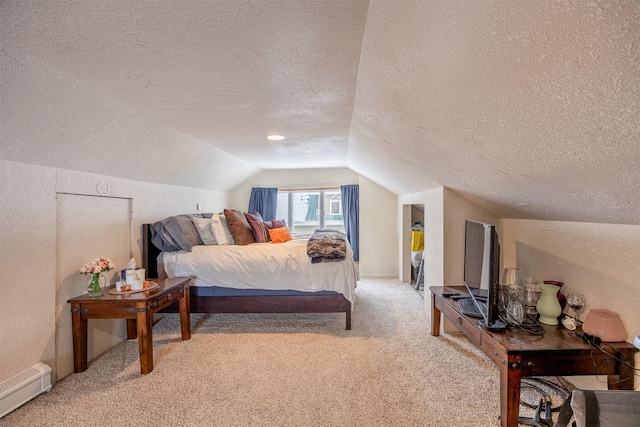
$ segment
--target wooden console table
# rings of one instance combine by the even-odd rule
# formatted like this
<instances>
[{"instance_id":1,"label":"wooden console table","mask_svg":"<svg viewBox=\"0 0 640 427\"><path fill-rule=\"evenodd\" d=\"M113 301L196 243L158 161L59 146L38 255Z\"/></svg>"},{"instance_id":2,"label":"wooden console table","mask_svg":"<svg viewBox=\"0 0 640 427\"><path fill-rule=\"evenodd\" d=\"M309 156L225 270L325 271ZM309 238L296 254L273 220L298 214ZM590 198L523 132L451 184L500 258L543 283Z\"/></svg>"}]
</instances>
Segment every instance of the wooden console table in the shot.
<instances>
[{"instance_id":1,"label":"wooden console table","mask_svg":"<svg viewBox=\"0 0 640 427\"><path fill-rule=\"evenodd\" d=\"M136 293L112 295L105 290L101 296L93 297L86 294L67 300L71 305L73 337L74 365L74 372L78 373L87 370L87 319L126 319L127 327L127 339L133 339L138 338L141 374L147 374L153 370L152 324L153 314L174 303L178 302L180 315L182 340L187 340L191 338L190 314L190 294L189 290L190 278L172 278L168 279L153 279L159 285L151 290Z\"/></svg>"},{"instance_id":2,"label":"wooden console table","mask_svg":"<svg viewBox=\"0 0 640 427\"><path fill-rule=\"evenodd\" d=\"M472 343L483 351L500 368L500 418L502 427L517 427L519 415L521 377L533 376L607 375L609 389L633 390L634 382L634 356L638 349L628 342L602 343L601 347L613 356L608 355L592 346L577 335L583 332L579 329L571 332L560 326L542 325L545 332L543 336L534 336L511 326L506 330L493 332L479 326L478 319L465 316L459 311L457 302L443 296L443 292L457 292L463 295L468 295L464 287L430 287L432 303L432 336L439 336L441 313L451 320L457 327ZM628 365L622 364L619 360L626 361Z\"/></svg>"}]
</instances>

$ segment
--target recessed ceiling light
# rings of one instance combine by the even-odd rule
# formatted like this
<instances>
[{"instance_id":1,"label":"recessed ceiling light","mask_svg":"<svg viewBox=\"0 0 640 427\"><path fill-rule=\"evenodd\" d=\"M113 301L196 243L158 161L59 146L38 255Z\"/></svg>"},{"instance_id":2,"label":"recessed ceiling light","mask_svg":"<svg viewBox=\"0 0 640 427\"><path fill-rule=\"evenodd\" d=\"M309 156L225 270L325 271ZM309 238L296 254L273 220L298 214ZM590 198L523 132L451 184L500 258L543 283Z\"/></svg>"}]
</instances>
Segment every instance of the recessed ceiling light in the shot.
<instances>
[{"instance_id":1,"label":"recessed ceiling light","mask_svg":"<svg viewBox=\"0 0 640 427\"><path fill-rule=\"evenodd\" d=\"M275 141L281 141L285 139L285 137L281 135L277 135L273 134L275 135L268 135L267 138L268 140Z\"/></svg>"}]
</instances>

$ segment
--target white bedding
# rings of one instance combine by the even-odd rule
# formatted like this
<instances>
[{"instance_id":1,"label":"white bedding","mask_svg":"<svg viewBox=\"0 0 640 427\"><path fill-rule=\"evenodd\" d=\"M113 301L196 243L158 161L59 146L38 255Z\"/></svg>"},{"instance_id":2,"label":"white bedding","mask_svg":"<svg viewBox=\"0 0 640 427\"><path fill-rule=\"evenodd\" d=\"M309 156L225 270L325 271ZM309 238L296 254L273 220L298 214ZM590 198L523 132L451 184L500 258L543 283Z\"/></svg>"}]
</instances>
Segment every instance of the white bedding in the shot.
<instances>
[{"instance_id":1,"label":"white bedding","mask_svg":"<svg viewBox=\"0 0 640 427\"><path fill-rule=\"evenodd\" d=\"M347 259L343 261L312 264L306 252L307 239L298 238L284 243L256 243L244 246L240 245L195 245L190 252L181 251L164 253L162 260L166 274L170 277L195 277L194 286L216 286L241 289L294 290L311 292L320 291L333 291L343 294L350 302L354 303L354 293L359 277L357 264L353 260L353 252L347 244Z\"/></svg>"}]
</instances>

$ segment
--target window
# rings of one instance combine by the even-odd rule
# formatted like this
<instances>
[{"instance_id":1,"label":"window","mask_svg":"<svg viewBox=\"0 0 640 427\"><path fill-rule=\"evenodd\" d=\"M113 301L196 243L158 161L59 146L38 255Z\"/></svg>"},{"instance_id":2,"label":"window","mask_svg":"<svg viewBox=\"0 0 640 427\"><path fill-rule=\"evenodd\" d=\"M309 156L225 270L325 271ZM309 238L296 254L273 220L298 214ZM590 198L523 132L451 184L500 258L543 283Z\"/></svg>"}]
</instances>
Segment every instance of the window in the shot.
<instances>
[{"instance_id":1,"label":"window","mask_svg":"<svg viewBox=\"0 0 640 427\"><path fill-rule=\"evenodd\" d=\"M329 195L329 214L332 215L342 215L342 210L341 195L339 194Z\"/></svg>"},{"instance_id":2,"label":"window","mask_svg":"<svg viewBox=\"0 0 640 427\"><path fill-rule=\"evenodd\" d=\"M278 220L284 217L292 233L311 234L316 228L330 228L339 230L344 232L344 223L342 209L341 194L339 188L326 188L328 189L310 190L282 190L278 191L277 213Z\"/></svg>"}]
</instances>

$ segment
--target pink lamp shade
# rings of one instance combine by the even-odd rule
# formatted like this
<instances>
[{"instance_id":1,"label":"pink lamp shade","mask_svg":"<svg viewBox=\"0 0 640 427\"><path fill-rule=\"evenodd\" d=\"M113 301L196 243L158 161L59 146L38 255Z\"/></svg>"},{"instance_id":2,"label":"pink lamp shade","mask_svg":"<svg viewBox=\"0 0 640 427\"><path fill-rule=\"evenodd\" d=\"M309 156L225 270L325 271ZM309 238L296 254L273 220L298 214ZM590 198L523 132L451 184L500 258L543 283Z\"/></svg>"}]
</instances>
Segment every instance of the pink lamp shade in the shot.
<instances>
[{"instance_id":1,"label":"pink lamp shade","mask_svg":"<svg viewBox=\"0 0 640 427\"><path fill-rule=\"evenodd\" d=\"M582 328L584 332L590 335L598 337L604 342L618 342L625 341L627 337L627 334L623 324L618 314L605 309L592 309L588 314L583 324Z\"/></svg>"}]
</instances>

